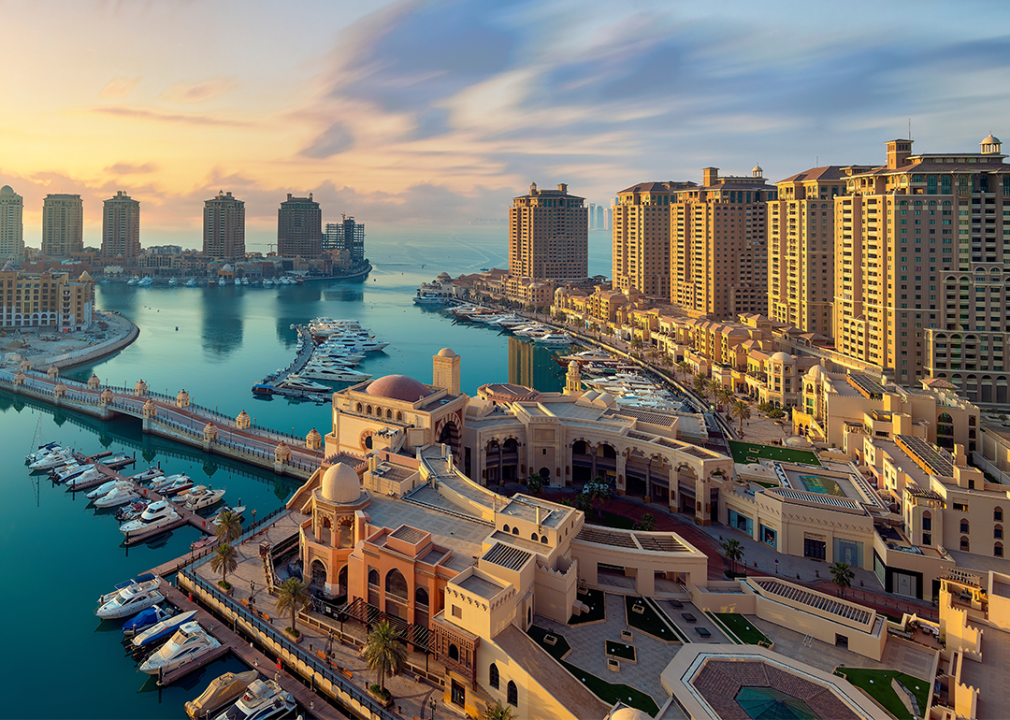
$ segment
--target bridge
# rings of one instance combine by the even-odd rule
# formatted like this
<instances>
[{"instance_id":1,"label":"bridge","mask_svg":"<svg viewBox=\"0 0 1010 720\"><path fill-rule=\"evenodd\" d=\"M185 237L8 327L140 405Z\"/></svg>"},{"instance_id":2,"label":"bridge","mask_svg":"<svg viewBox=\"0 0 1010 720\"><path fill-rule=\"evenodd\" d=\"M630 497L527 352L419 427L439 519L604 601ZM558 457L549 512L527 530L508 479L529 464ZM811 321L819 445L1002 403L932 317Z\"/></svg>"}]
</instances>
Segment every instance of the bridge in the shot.
<instances>
[{"instance_id":1,"label":"bridge","mask_svg":"<svg viewBox=\"0 0 1010 720\"><path fill-rule=\"evenodd\" d=\"M0 388L59 407L106 420L119 416L128 416L140 419L144 431L268 469L278 474L307 479L324 460L322 436L314 428L305 438L255 425L245 410L234 418L192 403L184 389L175 398L151 391L142 379L132 389L102 385L94 374L86 383L59 377L59 370L52 365L45 373L32 370L25 360L18 369L0 368Z\"/></svg>"}]
</instances>

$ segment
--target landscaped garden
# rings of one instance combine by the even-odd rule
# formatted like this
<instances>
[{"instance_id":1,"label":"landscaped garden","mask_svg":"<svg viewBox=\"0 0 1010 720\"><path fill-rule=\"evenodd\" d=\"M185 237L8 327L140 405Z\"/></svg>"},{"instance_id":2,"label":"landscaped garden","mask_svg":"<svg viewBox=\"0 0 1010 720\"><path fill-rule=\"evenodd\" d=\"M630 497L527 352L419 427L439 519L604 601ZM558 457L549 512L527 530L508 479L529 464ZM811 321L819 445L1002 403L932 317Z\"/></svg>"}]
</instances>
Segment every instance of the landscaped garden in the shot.
<instances>
[{"instance_id":1,"label":"landscaped garden","mask_svg":"<svg viewBox=\"0 0 1010 720\"><path fill-rule=\"evenodd\" d=\"M764 445L739 441L727 441L735 463L748 464L756 463L761 459L765 459L791 463L796 463L820 466L821 464L813 452L771 445Z\"/></svg>"},{"instance_id":2,"label":"landscaped garden","mask_svg":"<svg viewBox=\"0 0 1010 720\"><path fill-rule=\"evenodd\" d=\"M621 701L654 717L659 711L658 705L648 694L624 684L611 684L592 674L568 662L564 659L571 649L567 641L560 635L534 625L527 631L530 637L594 694L608 705L614 705L617 701ZM552 646L544 641L548 634L557 639Z\"/></svg>"},{"instance_id":3,"label":"landscaped garden","mask_svg":"<svg viewBox=\"0 0 1010 720\"><path fill-rule=\"evenodd\" d=\"M670 642L689 642L689 640L676 630L671 631L652 607L641 598L625 596L627 620L629 625L646 633L658 639Z\"/></svg>"},{"instance_id":4,"label":"landscaped garden","mask_svg":"<svg viewBox=\"0 0 1010 720\"><path fill-rule=\"evenodd\" d=\"M718 613L708 612L707 615L718 625L729 631L731 637L735 636L742 644L749 644L762 645L766 647L771 647L772 641L743 615L732 613Z\"/></svg>"},{"instance_id":5,"label":"landscaped garden","mask_svg":"<svg viewBox=\"0 0 1010 720\"><path fill-rule=\"evenodd\" d=\"M605 595L603 591L592 589L586 589L585 592L577 592L577 600L589 607L589 612L584 612L579 615L572 615L569 621L568 625L575 625L601 621L605 619L606 615L605 608Z\"/></svg>"},{"instance_id":6,"label":"landscaped garden","mask_svg":"<svg viewBox=\"0 0 1010 720\"><path fill-rule=\"evenodd\" d=\"M635 529L636 521L630 518L605 510L597 512L590 512L586 514L586 522L588 523L616 529L631 530Z\"/></svg>"},{"instance_id":7,"label":"landscaped garden","mask_svg":"<svg viewBox=\"0 0 1010 720\"><path fill-rule=\"evenodd\" d=\"M607 656L614 657L621 660L625 660L637 663L635 646L628 644L607 640L605 643L605 651Z\"/></svg>"},{"instance_id":8,"label":"landscaped garden","mask_svg":"<svg viewBox=\"0 0 1010 720\"><path fill-rule=\"evenodd\" d=\"M885 708L890 713L900 720L913 720L913 716L908 711L891 684L892 678L896 678L903 685L914 694L919 704L920 712L925 712L930 687L929 682L895 670L855 668L840 667L835 669L835 674L843 676L851 683L865 691Z\"/></svg>"}]
</instances>

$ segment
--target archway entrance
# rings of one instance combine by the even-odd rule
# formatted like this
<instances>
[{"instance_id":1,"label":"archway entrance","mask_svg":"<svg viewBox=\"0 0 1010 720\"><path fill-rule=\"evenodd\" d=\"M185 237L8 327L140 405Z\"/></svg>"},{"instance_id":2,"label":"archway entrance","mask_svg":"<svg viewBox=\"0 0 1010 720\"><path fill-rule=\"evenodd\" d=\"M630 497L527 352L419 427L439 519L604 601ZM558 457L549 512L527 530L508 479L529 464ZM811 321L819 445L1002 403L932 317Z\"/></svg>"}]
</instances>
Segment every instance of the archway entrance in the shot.
<instances>
[{"instance_id":1,"label":"archway entrance","mask_svg":"<svg viewBox=\"0 0 1010 720\"><path fill-rule=\"evenodd\" d=\"M311 584L316 587L321 589L324 588L327 581L327 571L325 565L318 559L313 559L311 566Z\"/></svg>"},{"instance_id":2,"label":"archway entrance","mask_svg":"<svg viewBox=\"0 0 1010 720\"><path fill-rule=\"evenodd\" d=\"M460 444L460 433L456 423L452 421L448 421L442 427L439 434L438 442L448 445L452 451L454 455L458 455Z\"/></svg>"}]
</instances>

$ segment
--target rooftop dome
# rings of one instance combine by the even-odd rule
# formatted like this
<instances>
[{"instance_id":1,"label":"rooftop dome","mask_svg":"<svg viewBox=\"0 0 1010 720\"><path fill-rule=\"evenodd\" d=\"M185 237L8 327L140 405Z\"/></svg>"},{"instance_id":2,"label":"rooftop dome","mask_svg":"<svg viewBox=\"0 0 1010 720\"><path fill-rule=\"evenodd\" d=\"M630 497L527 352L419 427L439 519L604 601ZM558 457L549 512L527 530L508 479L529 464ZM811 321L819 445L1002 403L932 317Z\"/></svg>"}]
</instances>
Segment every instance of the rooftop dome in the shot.
<instances>
[{"instance_id":1,"label":"rooftop dome","mask_svg":"<svg viewBox=\"0 0 1010 720\"><path fill-rule=\"evenodd\" d=\"M822 366L818 364L813 366L809 369L806 376L812 380L823 378L824 374L824 370Z\"/></svg>"},{"instance_id":2,"label":"rooftop dome","mask_svg":"<svg viewBox=\"0 0 1010 720\"><path fill-rule=\"evenodd\" d=\"M360 486L359 479L355 471L347 464L339 462L326 469L321 482L321 494L323 499L336 503L347 504L356 502L360 495Z\"/></svg>"},{"instance_id":3,"label":"rooftop dome","mask_svg":"<svg viewBox=\"0 0 1010 720\"><path fill-rule=\"evenodd\" d=\"M651 716L635 708L627 707L623 707L613 712L609 719L610 720L651 720Z\"/></svg>"},{"instance_id":4,"label":"rooftop dome","mask_svg":"<svg viewBox=\"0 0 1010 720\"><path fill-rule=\"evenodd\" d=\"M92 280L92 278L88 272L87 271L83 271L79 278L80 283L81 282L87 282Z\"/></svg>"},{"instance_id":5,"label":"rooftop dome","mask_svg":"<svg viewBox=\"0 0 1010 720\"><path fill-rule=\"evenodd\" d=\"M982 144L1000 144L1001 142L1000 140L990 133L986 138L982 140Z\"/></svg>"},{"instance_id":6,"label":"rooftop dome","mask_svg":"<svg viewBox=\"0 0 1010 720\"><path fill-rule=\"evenodd\" d=\"M14 192L10 185L4 185L0 190L0 194L6 195L10 195L15 193Z\"/></svg>"},{"instance_id":7,"label":"rooftop dome","mask_svg":"<svg viewBox=\"0 0 1010 720\"><path fill-rule=\"evenodd\" d=\"M430 390L417 380L403 375L388 375L372 381L365 389L365 393L377 397L399 400L412 403L431 394Z\"/></svg>"},{"instance_id":8,"label":"rooftop dome","mask_svg":"<svg viewBox=\"0 0 1010 720\"><path fill-rule=\"evenodd\" d=\"M447 347L442 349L436 354L440 357L450 358L457 357L457 355L454 351Z\"/></svg>"},{"instance_id":9,"label":"rooftop dome","mask_svg":"<svg viewBox=\"0 0 1010 720\"><path fill-rule=\"evenodd\" d=\"M780 363L788 363L792 362L792 357L788 354L781 351L777 352L771 356L770 361Z\"/></svg>"},{"instance_id":10,"label":"rooftop dome","mask_svg":"<svg viewBox=\"0 0 1010 720\"><path fill-rule=\"evenodd\" d=\"M608 392L603 392L593 402L594 406L607 408L612 407L616 404L615 398Z\"/></svg>"},{"instance_id":11,"label":"rooftop dome","mask_svg":"<svg viewBox=\"0 0 1010 720\"><path fill-rule=\"evenodd\" d=\"M446 272L441 272L437 277L437 279L442 280L451 280L451 276Z\"/></svg>"},{"instance_id":12,"label":"rooftop dome","mask_svg":"<svg viewBox=\"0 0 1010 720\"><path fill-rule=\"evenodd\" d=\"M600 394L594 390L589 390L581 396L581 399L588 402L591 402L596 399Z\"/></svg>"}]
</instances>

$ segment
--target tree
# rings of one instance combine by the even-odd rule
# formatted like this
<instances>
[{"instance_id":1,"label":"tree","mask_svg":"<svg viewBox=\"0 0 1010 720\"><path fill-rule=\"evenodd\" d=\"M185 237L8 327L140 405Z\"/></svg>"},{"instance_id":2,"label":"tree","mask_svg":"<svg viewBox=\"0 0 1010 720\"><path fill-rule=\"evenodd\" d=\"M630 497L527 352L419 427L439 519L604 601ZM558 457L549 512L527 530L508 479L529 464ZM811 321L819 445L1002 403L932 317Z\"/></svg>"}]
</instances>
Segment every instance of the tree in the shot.
<instances>
[{"instance_id":1,"label":"tree","mask_svg":"<svg viewBox=\"0 0 1010 720\"><path fill-rule=\"evenodd\" d=\"M682 359L676 363L677 368L682 372L684 381L686 382L688 375L690 371L690 366L687 361Z\"/></svg>"},{"instance_id":2,"label":"tree","mask_svg":"<svg viewBox=\"0 0 1010 720\"><path fill-rule=\"evenodd\" d=\"M589 498L590 504L590 508L594 508L596 500L605 500L609 498L611 494L611 488L605 477L601 475L596 477L594 481L586 484L584 487L584 492Z\"/></svg>"},{"instance_id":3,"label":"tree","mask_svg":"<svg viewBox=\"0 0 1010 720\"><path fill-rule=\"evenodd\" d=\"M732 417L738 419L739 423L739 428L742 433L743 422L751 418L750 404L742 400L737 400L731 405L730 412Z\"/></svg>"},{"instance_id":4,"label":"tree","mask_svg":"<svg viewBox=\"0 0 1010 720\"><path fill-rule=\"evenodd\" d=\"M730 539L720 544L727 559L733 563L733 570L736 572L738 562L742 561L744 554L744 549L741 543L735 539Z\"/></svg>"},{"instance_id":5,"label":"tree","mask_svg":"<svg viewBox=\"0 0 1010 720\"><path fill-rule=\"evenodd\" d=\"M637 529L643 532L652 532L655 528L655 517L649 513L645 513L637 524Z\"/></svg>"},{"instance_id":6,"label":"tree","mask_svg":"<svg viewBox=\"0 0 1010 720\"><path fill-rule=\"evenodd\" d=\"M297 578L289 578L277 586L278 594L275 605L278 613L291 612L291 632L297 633L296 623L297 613L308 605L311 600L307 586Z\"/></svg>"},{"instance_id":7,"label":"tree","mask_svg":"<svg viewBox=\"0 0 1010 720\"><path fill-rule=\"evenodd\" d=\"M514 720L512 713L512 709L509 705L503 706L499 700L496 700L494 704L487 702L484 710L481 716L481 720Z\"/></svg>"},{"instance_id":8,"label":"tree","mask_svg":"<svg viewBox=\"0 0 1010 720\"><path fill-rule=\"evenodd\" d=\"M242 533L242 524L240 516L230 510L221 513L220 517L220 521L216 529L216 535L220 542L227 543L231 543L238 539Z\"/></svg>"},{"instance_id":9,"label":"tree","mask_svg":"<svg viewBox=\"0 0 1010 720\"><path fill-rule=\"evenodd\" d=\"M587 514L593 510L593 501L591 496L584 492L578 494L575 499L574 504L575 508Z\"/></svg>"},{"instance_id":10,"label":"tree","mask_svg":"<svg viewBox=\"0 0 1010 720\"><path fill-rule=\"evenodd\" d=\"M598 323L593 322L589 324L589 329L592 334L598 335L600 331L600 327Z\"/></svg>"},{"instance_id":11,"label":"tree","mask_svg":"<svg viewBox=\"0 0 1010 720\"><path fill-rule=\"evenodd\" d=\"M222 573L222 578L221 582L222 586L228 587L227 579L227 575L237 569L237 552L235 548L225 541L216 547L214 556L211 560L211 567L213 571Z\"/></svg>"},{"instance_id":12,"label":"tree","mask_svg":"<svg viewBox=\"0 0 1010 720\"><path fill-rule=\"evenodd\" d=\"M707 399L708 393L708 379L706 375L700 373L694 376L693 386L695 391L704 398Z\"/></svg>"},{"instance_id":13,"label":"tree","mask_svg":"<svg viewBox=\"0 0 1010 720\"><path fill-rule=\"evenodd\" d=\"M722 404L728 406L735 400L736 396L734 392L731 388L720 384L719 388L716 393L717 400Z\"/></svg>"},{"instance_id":14,"label":"tree","mask_svg":"<svg viewBox=\"0 0 1010 720\"><path fill-rule=\"evenodd\" d=\"M385 620L376 624L368 636L364 648L364 656L370 670L377 671L379 688L383 693L388 693L384 685L386 677L398 674L406 663L406 649L401 640L401 633L392 627L389 621Z\"/></svg>"},{"instance_id":15,"label":"tree","mask_svg":"<svg viewBox=\"0 0 1010 720\"><path fill-rule=\"evenodd\" d=\"M849 588L854 578L854 572L848 564L841 562L836 562L829 567L834 583L838 586L840 595L844 595L845 589Z\"/></svg>"},{"instance_id":16,"label":"tree","mask_svg":"<svg viewBox=\"0 0 1010 720\"><path fill-rule=\"evenodd\" d=\"M527 481L527 491L531 494L539 494L543 489L543 481L541 477L538 473L531 473Z\"/></svg>"},{"instance_id":17,"label":"tree","mask_svg":"<svg viewBox=\"0 0 1010 720\"><path fill-rule=\"evenodd\" d=\"M634 336L631 340L630 344L632 348L637 351L641 350L643 346L643 340L638 336Z\"/></svg>"}]
</instances>

